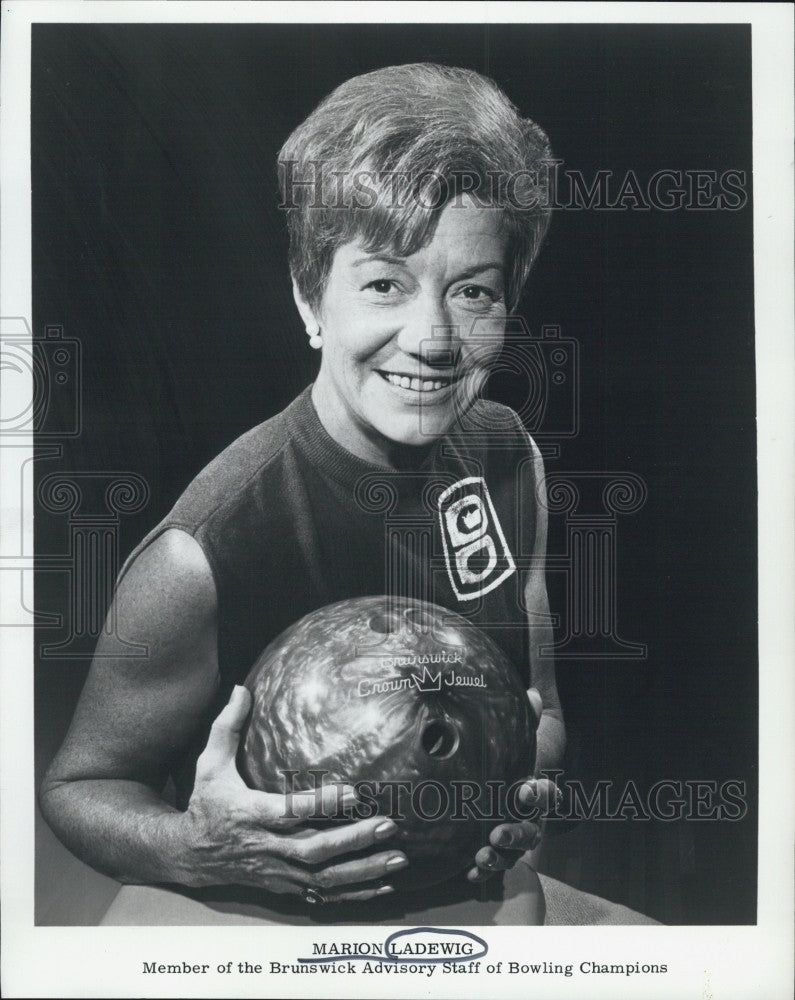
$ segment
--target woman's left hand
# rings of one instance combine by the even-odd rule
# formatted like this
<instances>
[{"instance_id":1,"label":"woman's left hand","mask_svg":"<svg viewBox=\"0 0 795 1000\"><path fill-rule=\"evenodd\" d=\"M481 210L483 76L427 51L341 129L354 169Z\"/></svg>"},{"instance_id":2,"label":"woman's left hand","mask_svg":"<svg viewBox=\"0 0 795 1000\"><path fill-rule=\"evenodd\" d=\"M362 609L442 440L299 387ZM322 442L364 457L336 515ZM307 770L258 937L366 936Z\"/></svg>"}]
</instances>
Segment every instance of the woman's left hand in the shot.
<instances>
[{"instance_id":1,"label":"woman's left hand","mask_svg":"<svg viewBox=\"0 0 795 1000\"><path fill-rule=\"evenodd\" d=\"M560 794L554 782L544 778L531 777L526 780L518 791L518 800L521 810L528 817L517 822L500 824L491 831L488 844L479 850L475 857L475 867L468 871L467 878L473 882L484 881L499 871L512 868L522 855L538 846L542 838L541 822L554 805ZM530 688L528 695L538 733L543 713L543 702L537 689Z\"/></svg>"},{"instance_id":2,"label":"woman's left hand","mask_svg":"<svg viewBox=\"0 0 795 1000\"><path fill-rule=\"evenodd\" d=\"M542 837L541 821L554 804L559 793L554 782L543 778L528 778L519 789L518 798L522 811L533 817L516 822L499 824L490 833L489 844L480 849L475 856L475 866L467 872L467 878L473 882L484 881L499 871L512 868L523 854L537 847Z\"/></svg>"}]
</instances>

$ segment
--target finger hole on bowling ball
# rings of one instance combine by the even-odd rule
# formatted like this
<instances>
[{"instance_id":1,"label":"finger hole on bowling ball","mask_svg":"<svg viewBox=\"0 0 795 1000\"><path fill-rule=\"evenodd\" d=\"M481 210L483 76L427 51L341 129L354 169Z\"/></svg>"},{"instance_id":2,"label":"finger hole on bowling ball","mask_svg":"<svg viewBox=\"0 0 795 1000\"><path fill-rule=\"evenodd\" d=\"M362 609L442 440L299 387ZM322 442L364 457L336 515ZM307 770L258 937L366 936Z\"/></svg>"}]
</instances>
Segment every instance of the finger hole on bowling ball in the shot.
<instances>
[{"instance_id":1,"label":"finger hole on bowling ball","mask_svg":"<svg viewBox=\"0 0 795 1000\"><path fill-rule=\"evenodd\" d=\"M458 748L460 740L458 729L452 722L442 719L434 719L427 722L423 728L420 739L422 748L428 756L436 760L446 760L453 756Z\"/></svg>"},{"instance_id":2,"label":"finger hole on bowling ball","mask_svg":"<svg viewBox=\"0 0 795 1000\"><path fill-rule=\"evenodd\" d=\"M400 625L397 614L389 612L379 612L371 616L369 622L369 626L371 630L380 634L391 634L399 631Z\"/></svg>"}]
</instances>

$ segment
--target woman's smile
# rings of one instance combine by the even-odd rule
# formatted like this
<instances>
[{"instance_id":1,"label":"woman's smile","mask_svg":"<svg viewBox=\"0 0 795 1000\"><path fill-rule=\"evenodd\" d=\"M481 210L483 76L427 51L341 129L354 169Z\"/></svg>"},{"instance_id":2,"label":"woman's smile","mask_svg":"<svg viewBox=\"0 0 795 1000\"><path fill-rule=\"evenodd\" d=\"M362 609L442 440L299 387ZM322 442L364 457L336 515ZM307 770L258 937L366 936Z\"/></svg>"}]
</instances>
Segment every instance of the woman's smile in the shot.
<instances>
[{"instance_id":1,"label":"woman's smile","mask_svg":"<svg viewBox=\"0 0 795 1000\"><path fill-rule=\"evenodd\" d=\"M411 392L424 394L435 393L442 389L448 388L453 380L452 376L440 379L420 374L416 376L406 373L386 371L377 372L391 385Z\"/></svg>"}]
</instances>

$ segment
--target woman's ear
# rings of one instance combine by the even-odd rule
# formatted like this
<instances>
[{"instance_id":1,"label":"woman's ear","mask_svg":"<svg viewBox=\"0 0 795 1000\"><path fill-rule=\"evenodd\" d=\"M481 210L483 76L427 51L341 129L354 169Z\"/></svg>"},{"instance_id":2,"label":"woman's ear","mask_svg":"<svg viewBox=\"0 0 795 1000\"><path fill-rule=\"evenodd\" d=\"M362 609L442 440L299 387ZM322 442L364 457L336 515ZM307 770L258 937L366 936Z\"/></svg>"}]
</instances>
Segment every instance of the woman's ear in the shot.
<instances>
[{"instance_id":1,"label":"woman's ear","mask_svg":"<svg viewBox=\"0 0 795 1000\"><path fill-rule=\"evenodd\" d=\"M320 325L312 308L302 295L300 291L296 280L293 277L292 282L293 297L302 320L310 337L315 336L319 333Z\"/></svg>"}]
</instances>

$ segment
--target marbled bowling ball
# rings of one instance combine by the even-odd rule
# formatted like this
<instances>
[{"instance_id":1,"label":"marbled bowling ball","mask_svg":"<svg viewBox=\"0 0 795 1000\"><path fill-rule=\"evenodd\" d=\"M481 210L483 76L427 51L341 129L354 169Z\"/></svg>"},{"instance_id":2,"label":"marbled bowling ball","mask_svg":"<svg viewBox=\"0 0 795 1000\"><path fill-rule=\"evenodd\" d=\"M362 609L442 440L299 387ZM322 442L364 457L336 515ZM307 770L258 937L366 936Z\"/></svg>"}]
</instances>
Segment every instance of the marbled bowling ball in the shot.
<instances>
[{"instance_id":1,"label":"marbled bowling ball","mask_svg":"<svg viewBox=\"0 0 795 1000\"><path fill-rule=\"evenodd\" d=\"M475 852L487 842L489 829L512 816L505 813L507 790L532 773L535 754L535 719L517 670L491 638L452 611L420 601L373 596L336 603L310 613L277 637L256 661L245 683L253 694L253 707L239 760L241 772L251 787L277 793L316 787L318 770L324 781L354 784L360 796L359 817L376 812L394 818L399 830L381 849L395 847L405 851L410 865L390 880L403 889L421 889L454 876L472 866Z\"/></svg>"}]
</instances>

